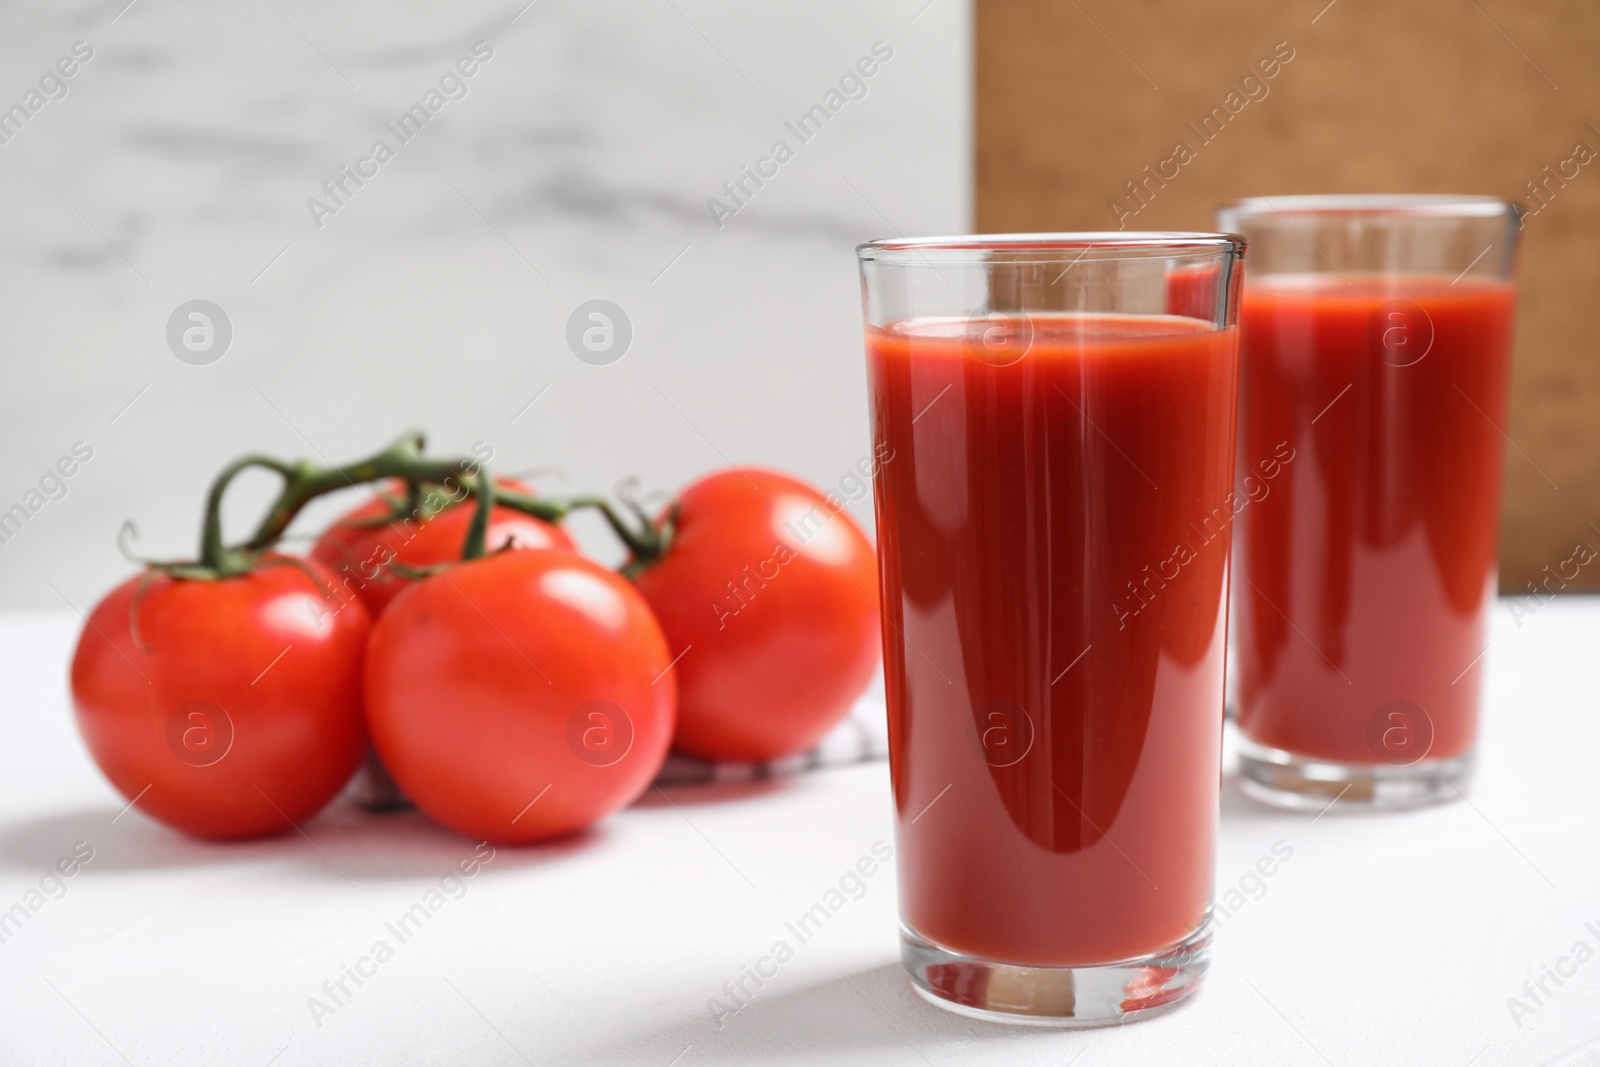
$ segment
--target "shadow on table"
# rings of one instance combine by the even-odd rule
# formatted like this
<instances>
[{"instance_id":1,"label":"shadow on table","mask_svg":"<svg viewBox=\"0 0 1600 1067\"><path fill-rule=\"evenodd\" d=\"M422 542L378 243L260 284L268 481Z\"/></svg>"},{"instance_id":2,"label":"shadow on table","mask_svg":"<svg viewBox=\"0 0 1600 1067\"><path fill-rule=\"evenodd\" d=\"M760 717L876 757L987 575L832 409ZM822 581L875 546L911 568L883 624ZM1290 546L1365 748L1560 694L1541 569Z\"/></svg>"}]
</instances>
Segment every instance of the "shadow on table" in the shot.
<instances>
[{"instance_id":1,"label":"shadow on table","mask_svg":"<svg viewBox=\"0 0 1600 1067\"><path fill-rule=\"evenodd\" d=\"M190 838L131 812L121 814L112 806L55 813L0 826L0 868L37 873L53 867L78 842L86 841L94 848L93 870L146 870L277 863L302 864L334 880L369 881L437 876L455 869L462 860L481 859L478 843L446 830L415 811L373 816L340 801L296 830L272 838L252 841L215 843ZM557 862L604 839L604 824L535 846L496 846L493 859L482 868L485 873Z\"/></svg>"},{"instance_id":2,"label":"shadow on table","mask_svg":"<svg viewBox=\"0 0 1600 1067\"><path fill-rule=\"evenodd\" d=\"M106 806L53 813L0 826L0 868L37 873L54 867L80 841L94 847L94 870L147 870L283 862L303 864L333 879L376 880L437 876L452 870L462 861L482 857L476 842L445 829L414 809L380 813L366 812L341 798L313 819L270 839L216 843L192 839L144 817L138 810ZM795 787L790 777L650 788L635 803L642 808L694 808L780 792ZM494 858L483 870L498 871L554 863L602 843L609 833L605 822L555 839L530 846L496 846Z\"/></svg>"},{"instance_id":3,"label":"shadow on table","mask_svg":"<svg viewBox=\"0 0 1600 1067\"><path fill-rule=\"evenodd\" d=\"M787 775L726 782L686 783L650 787L631 806L641 808L662 808L670 806L685 808L719 804L785 792L798 786L798 776Z\"/></svg>"},{"instance_id":4,"label":"shadow on table","mask_svg":"<svg viewBox=\"0 0 1600 1067\"><path fill-rule=\"evenodd\" d=\"M572 1050L572 1061L585 1064L640 1063L681 1054L687 1045L693 1048L682 1060L699 1064L742 1064L776 1060L793 1061L800 1054L852 1062L876 1062L888 1055L938 1061L939 1053L972 1053L974 1044L1003 1042L1026 1043L1030 1052L1058 1051L1061 1063L1104 1038L1108 1031L1066 1031L991 1023L965 1018L927 1004L913 992L900 962L892 962L791 991L758 990L742 1009L722 1018L719 1030L708 1005L699 1006L698 1019L647 1031L611 1046ZM704 994L731 1003L719 990L707 989Z\"/></svg>"}]
</instances>

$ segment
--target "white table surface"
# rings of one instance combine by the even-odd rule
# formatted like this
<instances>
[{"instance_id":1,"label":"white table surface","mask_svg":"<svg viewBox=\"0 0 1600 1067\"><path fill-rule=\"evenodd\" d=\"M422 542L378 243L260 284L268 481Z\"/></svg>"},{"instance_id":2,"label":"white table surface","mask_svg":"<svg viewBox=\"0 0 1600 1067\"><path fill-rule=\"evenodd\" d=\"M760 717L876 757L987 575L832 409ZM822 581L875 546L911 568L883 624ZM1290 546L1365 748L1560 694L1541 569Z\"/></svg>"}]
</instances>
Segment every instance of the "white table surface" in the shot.
<instances>
[{"instance_id":1,"label":"white table surface","mask_svg":"<svg viewBox=\"0 0 1600 1067\"><path fill-rule=\"evenodd\" d=\"M129 811L92 765L71 723L64 672L78 622L69 614L0 615L0 702L8 732L0 753L0 911L12 906L78 841L90 841L95 857L0 947L0 1064L645 1064L1082 1064L1600 1064L1600 958L1588 959L1518 1026L1506 1001L1582 942L1600 951L1600 685L1600 600L1572 597L1546 606L1516 627L1504 602L1496 610L1479 781L1471 801L1407 814L1372 816L1335 809L1320 818L1266 810L1241 797L1230 774L1224 788L1218 885L1232 886L1279 840L1294 855L1218 933L1213 973L1200 997L1167 1016L1117 1030L1064 1033L981 1024L935 1010L912 995L896 957L894 871L883 870L719 1029L706 1005L879 839L892 840L886 764L825 771L765 786L688 788L649 798L579 839L535 849L503 849L359 988L318 1026L307 1003L367 950L474 845L411 814L375 818L338 804L293 836L235 847L193 843Z\"/></svg>"}]
</instances>

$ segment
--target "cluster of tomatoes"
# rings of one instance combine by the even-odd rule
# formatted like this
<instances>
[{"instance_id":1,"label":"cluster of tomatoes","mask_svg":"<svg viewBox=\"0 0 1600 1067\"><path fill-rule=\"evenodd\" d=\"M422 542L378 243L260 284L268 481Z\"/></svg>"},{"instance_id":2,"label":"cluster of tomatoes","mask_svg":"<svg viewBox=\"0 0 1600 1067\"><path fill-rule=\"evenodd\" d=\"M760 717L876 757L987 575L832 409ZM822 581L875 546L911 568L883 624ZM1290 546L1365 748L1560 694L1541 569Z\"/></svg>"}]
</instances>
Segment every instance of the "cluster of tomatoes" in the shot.
<instances>
[{"instance_id":1,"label":"cluster of tomatoes","mask_svg":"<svg viewBox=\"0 0 1600 1067\"><path fill-rule=\"evenodd\" d=\"M146 814L181 831L207 839L240 839L284 832L318 812L342 789L371 747L400 788L428 815L461 834L498 843L534 842L581 828L626 805L648 788L671 748L713 760L761 761L804 751L844 715L877 666L877 577L870 543L836 501L784 473L752 468L722 470L689 486L659 515L630 531L608 507L606 513L633 553L619 573L583 556L560 522L566 508L535 501L527 486L465 467L435 483L381 479L382 463L340 469L379 484L377 495L327 528L306 557L282 553L275 541L308 498L333 488L330 473L257 460L284 475L287 487L259 539L238 549L221 548L218 506L225 477L214 490L199 562L153 565L108 594L89 614L71 668L77 723L94 758L114 786Z\"/></svg>"}]
</instances>

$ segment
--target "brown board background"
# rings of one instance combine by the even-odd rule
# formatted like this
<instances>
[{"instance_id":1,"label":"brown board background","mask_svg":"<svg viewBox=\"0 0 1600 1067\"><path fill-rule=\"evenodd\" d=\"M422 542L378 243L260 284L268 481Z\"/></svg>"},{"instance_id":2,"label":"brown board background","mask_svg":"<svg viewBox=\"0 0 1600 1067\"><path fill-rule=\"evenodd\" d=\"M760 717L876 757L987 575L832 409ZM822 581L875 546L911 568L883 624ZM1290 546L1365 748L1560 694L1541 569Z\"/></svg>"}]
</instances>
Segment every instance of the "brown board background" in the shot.
<instances>
[{"instance_id":1,"label":"brown board background","mask_svg":"<svg viewBox=\"0 0 1600 1067\"><path fill-rule=\"evenodd\" d=\"M1571 555L1578 542L1600 549L1600 365L1596 350L1600 272L1600 158L1560 183L1579 144L1600 152L1600 5L1574 0L1518 5L1507 0L1294 0L1290 4L1239 0L976 0L975 204L979 232L1129 229L1212 229L1215 206L1245 196L1348 192L1486 193L1520 199L1536 210L1522 234L1519 311L1506 460L1501 557L1501 590L1521 593ZM1187 122L1198 122L1285 40L1295 54L1213 140L1203 145ZM1179 139L1197 148L1196 156L1130 217L1120 217L1112 201L1138 208L1123 185L1170 155ZM1600 588L1600 562L1585 566L1567 588ZM1528 183L1544 183L1545 200L1535 199Z\"/></svg>"}]
</instances>

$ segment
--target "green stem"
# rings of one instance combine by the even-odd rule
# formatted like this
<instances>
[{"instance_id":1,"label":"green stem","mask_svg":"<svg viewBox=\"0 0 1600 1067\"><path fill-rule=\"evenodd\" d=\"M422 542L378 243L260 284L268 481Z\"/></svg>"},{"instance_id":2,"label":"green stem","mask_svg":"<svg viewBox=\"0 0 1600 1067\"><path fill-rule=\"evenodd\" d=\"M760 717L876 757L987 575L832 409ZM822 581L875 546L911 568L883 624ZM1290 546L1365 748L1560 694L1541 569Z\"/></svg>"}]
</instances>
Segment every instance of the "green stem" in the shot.
<instances>
[{"instance_id":1,"label":"green stem","mask_svg":"<svg viewBox=\"0 0 1600 1067\"><path fill-rule=\"evenodd\" d=\"M221 503L228 486L242 472L253 467L260 467L272 470L284 477L286 481L294 476L294 468L274 458L261 455L247 455L236 460L223 469L214 481L208 493L199 554L197 562L201 567L212 569L220 573L231 573L239 562L223 542L221 519Z\"/></svg>"},{"instance_id":2,"label":"green stem","mask_svg":"<svg viewBox=\"0 0 1600 1067\"><path fill-rule=\"evenodd\" d=\"M459 474L460 463L452 465L423 459L420 454L425 440L421 433L413 432L404 436L388 448L374 456L347 466L328 469L319 468L306 461L299 462L285 476L285 484L278 498L244 548L251 551L263 551L279 539L302 509L313 499L345 487L395 477L414 478L414 467L421 465L430 468L426 473L438 475L431 480L443 480L444 475Z\"/></svg>"},{"instance_id":3,"label":"green stem","mask_svg":"<svg viewBox=\"0 0 1600 1067\"><path fill-rule=\"evenodd\" d=\"M480 464L473 489L477 497L477 501L472 519L469 525L461 556L462 560L471 560L483 557L486 551L487 530L495 503L495 495L492 478L486 465Z\"/></svg>"},{"instance_id":4,"label":"green stem","mask_svg":"<svg viewBox=\"0 0 1600 1067\"><path fill-rule=\"evenodd\" d=\"M245 573L253 567L257 558L280 539L297 515L315 498L349 486L396 478L406 479L408 486L424 483L448 484L452 479L464 479L476 466L475 461L461 459L445 461L422 457L423 434L411 432L377 455L343 467L321 468L305 460L290 465L268 456L250 455L232 462L217 476L208 494L197 570L225 577ZM226 546L222 535L221 507L226 491L238 474L253 467L269 469L283 477L283 488L249 540L237 547Z\"/></svg>"},{"instance_id":5,"label":"green stem","mask_svg":"<svg viewBox=\"0 0 1600 1067\"><path fill-rule=\"evenodd\" d=\"M675 515L658 527L636 505L632 522L606 499L594 496L563 499L541 498L496 487L486 466L471 459L440 460L423 457L424 438L420 431L406 434L381 453L345 466L325 469L303 460L292 464L259 454L242 457L222 469L208 492L199 557L194 564L161 564L168 572L181 577L231 577L249 572L286 532L294 520L312 500L347 487L397 478L405 482L405 500L412 514L421 515L427 498L424 487L458 484L478 500L463 549L463 559L479 558L486 550L487 529L495 506L504 506L550 523L562 523L575 509L597 509L633 557L623 572L630 576L661 557L670 541ZM234 478L253 466L271 470L284 479L279 495L246 543L229 547L222 538L221 503Z\"/></svg>"},{"instance_id":6,"label":"green stem","mask_svg":"<svg viewBox=\"0 0 1600 1067\"><path fill-rule=\"evenodd\" d=\"M629 524L610 502L601 497L551 498L537 498L496 487L495 492L495 503L553 523L563 522L573 511L586 508L598 510L616 535L628 549L636 562L651 563L664 552L666 546L663 532L644 520L637 528Z\"/></svg>"}]
</instances>

